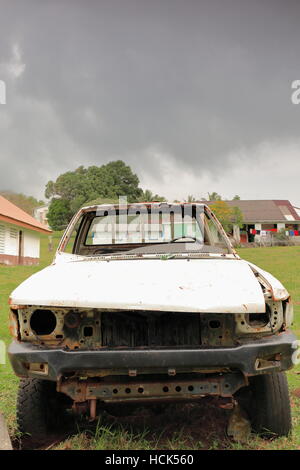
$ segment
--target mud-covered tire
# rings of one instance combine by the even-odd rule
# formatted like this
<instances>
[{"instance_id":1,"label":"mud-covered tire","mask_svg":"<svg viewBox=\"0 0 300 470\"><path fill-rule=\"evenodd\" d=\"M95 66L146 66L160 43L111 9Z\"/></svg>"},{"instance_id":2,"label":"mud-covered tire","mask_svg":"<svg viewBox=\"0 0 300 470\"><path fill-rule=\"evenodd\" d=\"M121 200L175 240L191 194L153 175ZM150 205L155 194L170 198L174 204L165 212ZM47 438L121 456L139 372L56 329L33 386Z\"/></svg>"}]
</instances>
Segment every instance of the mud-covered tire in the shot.
<instances>
[{"instance_id":1,"label":"mud-covered tire","mask_svg":"<svg viewBox=\"0 0 300 470\"><path fill-rule=\"evenodd\" d=\"M292 428L291 411L288 386L286 376L284 372L271 372L273 373L252 377L250 381L251 401L250 412L253 430L263 437L271 438L289 435Z\"/></svg>"},{"instance_id":2,"label":"mud-covered tire","mask_svg":"<svg viewBox=\"0 0 300 470\"><path fill-rule=\"evenodd\" d=\"M19 385L17 400L17 427L22 439L29 437L35 441L41 441L47 437L52 432L57 430L63 413L65 397L56 391L56 383L44 380L34 379L21 379Z\"/></svg>"}]
</instances>

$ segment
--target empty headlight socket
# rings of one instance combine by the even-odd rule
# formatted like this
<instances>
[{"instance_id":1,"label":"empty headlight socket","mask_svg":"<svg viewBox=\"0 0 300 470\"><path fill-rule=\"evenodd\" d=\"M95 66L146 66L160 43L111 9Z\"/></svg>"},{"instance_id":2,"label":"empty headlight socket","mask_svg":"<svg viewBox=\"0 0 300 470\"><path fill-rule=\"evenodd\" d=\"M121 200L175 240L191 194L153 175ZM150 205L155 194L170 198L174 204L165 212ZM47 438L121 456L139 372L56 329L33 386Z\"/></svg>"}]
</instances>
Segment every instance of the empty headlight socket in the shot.
<instances>
[{"instance_id":1,"label":"empty headlight socket","mask_svg":"<svg viewBox=\"0 0 300 470\"><path fill-rule=\"evenodd\" d=\"M266 311L259 313L254 313L240 314L236 315L236 330L237 334L250 334L269 333L273 333L280 330L283 324L284 319L283 316L283 307L281 301L266 300Z\"/></svg>"},{"instance_id":2,"label":"empty headlight socket","mask_svg":"<svg viewBox=\"0 0 300 470\"><path fill-rule=\"evenodd\" d=\"M37 307L26 308L18 310L18 319L20 327L20 339L26 341L35 341L37 340L43 343L45 341L54 341L57 339L62 340L64 337L63 331L64 319L64 312L62 309L56 310L49 309L37 306Z\"/></svg>"}]
</instances>

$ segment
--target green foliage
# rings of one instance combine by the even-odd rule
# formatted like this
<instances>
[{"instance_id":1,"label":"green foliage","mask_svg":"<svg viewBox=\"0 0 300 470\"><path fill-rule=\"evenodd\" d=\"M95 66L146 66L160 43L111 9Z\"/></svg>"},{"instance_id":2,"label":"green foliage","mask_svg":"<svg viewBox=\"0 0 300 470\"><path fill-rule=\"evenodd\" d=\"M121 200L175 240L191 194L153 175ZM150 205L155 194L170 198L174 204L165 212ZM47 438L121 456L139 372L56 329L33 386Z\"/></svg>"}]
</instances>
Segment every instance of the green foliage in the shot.
<instances>
[{"instance_id":1,"label":"green foliage","mask_svg":"<svg viewBox=\"0 0 300 470\"><path fill-rule=\"evenodd\" d=\"M136 174L132 172L131 168L122 161L118 160L99 167L93 166L86 168L82 166L73 171L67 172L59 176L55 182L49 181L46 186L45 197L50 198L57 196L67 200L72 201L74 206L80 207L82 203L89 200L93 200L99 197L108 198L113 198L121 196L127 196L129 201L134 202L142 195L142 191L139 187L139 180Z\"/></svg>"},{"instance_id":2,"label":"green foliage","mask_svg":"<svg viewBox=\"0 0 300 470\"><path fill-rule=\"evenodd\" d=\"M49 224L53 230L64 230L69 222L73 214L70 207L70 201L63 199L57 199L53 198L51 202L47 216Z\"/></svg>"},{"instance_id":3,"label":"green foliage","mask_svg":"<svg viewBox=\"0 0 300 470\"><path fill-rule=\"evenodd\" d=\"M117 196L127 196L130 203L131 202L135 202L142 195L142 191L139 187L139 179L137 175L133 173L130 167L126 165L123 161L119 160L117 161L113 161L103 166L104 181L106 181L106 187L103 188L104 192L103 197L111 198ZM96 186L95 190L98 188Z\"/></svg>"},{"instance_id":4,"label":"green foliage","mask_svg":"<svg viewBox=\"0 0 300 470\"><path fill-rule=\"evenodd\" d=\"M240 196L239 195L235 195L233 198L233 200L240 200Z\"/></svg>"},{"instance_id":5,"label":"green foliage","mask_svg":"<svg viewBox=\"0 0 300 470\"><path fill-rule=\"evenodd\" d=\"M282 246L284 246L293 245L293 241L290 238L286 233L286 229L284 227L277 232L272 233L273 242L273 245Z\"/></svg>"},{"instance_id":6,"label":"green foliage","mask_svg":"<svg viewBox=\"0 0 300 470\"><path fill-rule=\"evenodd\" d=\"M118 198L96 198L96 199L89 201L84 204L87 206L99 205L106 204L118 204L119 202Z\"/></svg>"},{"instance_id":7,"label":"green foliage","mask_svg":"<svg viewBox=\"0 0 300 470\"><path fill-rule=\"evenodd\" d=\"M213 193L208 193L208 200L211 201L221 201L222 199L222 197L216 192L211 192Z\"/></svg>"},{"instance_id":8,"label":"green foliage","mask_svg":"<svg viewBox=\"0 0 300 470\"><path fill-rule=\"evenodd\" d=\"M55 185L53 181L49 181L46 185L45 193L45 197L48 199L50 199L55 193Z\"/></svg>"},{"instance_id":9,"label":"green foliage","mask_svg":"<svg viewBox=\"0 0 300 470\"><path fill-rule=\"evenodd\" d=\"M243 224L243 216L241 211L237 206L233 207L229 206L226 202L221 200L214 201L216 202L209 207L214 213L218 219L221 223L223 227L226 232L230 232L234 225L238 225L240 228Z\"/></svg>"},{"instance_id":10,"label":"green foliage","mask_svg":"<svg viewBox=\"0 0 300 470\"><path fill-rule=\"evenodd\" d=\"M278 231L279 232L275 232L274 231L273 236L276 240L285 241L289 241L289 237L286 233L286 229L284 228L283 228Z\"/></svg>"},{"instance_id":11,"label":"green foliage","mask_svg":"<svg viewBox=\"0 0 300 470\"><path fill-rule=\"evenodd\" d=\"M2 196L29 214L32 215L34 214L34 209L45 204L43 201L39 200L32 196L27 196L22 193L15 193L11 191L1 191L0 194Z\"/></svg>"},{"instance_id":12,"label":"green foliage","mask_svg":"<svg viewBox=\"0 0 300 470\"><path fill-rule=\"evenodd\" d=\"M48 198L52 198L50 204L48 221L51 227L53 228L67 224L73 214L81 207L88 204L89 201L94 201L98 199L109 199L118 200L119 196L127 196L129 202L139 201L143 195L143 191L139 186L139 180L137 175L133 173L130 167L120 160L117 160L101 166L91 166L87 168L81 166L74 171L67 172L59 176L55 182L49 181L46 186L45 195ZM58 198L60 198L61 203L57 203Z\"/></svg>"},{"instance_id":13,"label":"green foliage","mask_svg":"<svg viewBox=\"0 0 300 470\"><path fill-rule=\"evenodd\" d=\"M232 213L232 208L224 201L220 200L216 200L210 207L210 208L214 213L222 225L225 231L228 232L231 230L232 225L231 221Z\"/></svg>"},{"instance_id":14,"label":"green foliage","mask_svg":"<svg viewBox=\"0 0 300 470\"><path fill-rule=\"evenodd\" d=\"M187 201L186 199L185 202L190 203L196 202L197 201L195 197L192 195L188 195Z\"/></svg>"},{"instance_id":15,"label":"green foliage","mask_svg":"<svg viewBox=\"0 0 300 470\"><path fill-rule=\"evenodd\" d=\"M165 197L161 196L160 196L157 194L153 194L150 190L146 189L147 190L143 191L141 196L139 199L140 202L164 202L166 201Z\"/></svg>"},{"instance_id":16,"label":"green foliage","mask_svg":"<svg viewBox=\"0 0 300 470\"><path fill-rule=\"evenodd\" d=\"M231 220L234 225L238 225L241 229L243 225L243 214L239 207L235 206L230 209L232 209L232 213Z\"/></svg>"}]
</instances>

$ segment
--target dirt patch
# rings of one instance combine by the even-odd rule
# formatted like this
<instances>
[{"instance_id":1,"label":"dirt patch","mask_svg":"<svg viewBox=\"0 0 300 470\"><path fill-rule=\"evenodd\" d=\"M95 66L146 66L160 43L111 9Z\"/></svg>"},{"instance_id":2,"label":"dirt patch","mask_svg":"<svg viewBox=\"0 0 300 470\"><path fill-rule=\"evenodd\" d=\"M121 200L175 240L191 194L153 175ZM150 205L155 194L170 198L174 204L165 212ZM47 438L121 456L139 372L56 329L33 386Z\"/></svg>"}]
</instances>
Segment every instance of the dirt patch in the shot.
<instances>
[{"instance_id":1,"label":"dirt patch","mask_svg":"<svg viewBox=\"0 0 300 470\"><path fill-rule=\"evenodd\" d=\"M131 416L116 419L119 424L137 434L142 432L146 427L149 432L147 439L151 442L163 447L170 441L179 440L181 446L186 446L191 447L200 445L204 448L209 448L214 440L223 441L228 443L228 439L226 433L227 424L230 411L219 407L224 403L214 398L205 398L198 404L172 405L168 406L165 411L159 414L151 414L146 411L136 416ZM114 418L107 416L107 419L110 424L115 423Z\"/></svg>"},{"instance_id":2,"label":"dirt patch","mask_svg":"<svg viewBox=\"0 0 300 470\"><path fill-rule=\"evenodd\" d=\"M166 406L158 405L152 409L146 408L135 409L132 414L125 416L113 416L105 411L101 417L101 426L109 428L110 432L119 431L132 434L137 436L146 433L145 438L151 448L162 449L174 448L207 449L213 448L216 441L219 449L226 448L231 442L226 433L228 421L231 410L221 398L206 397L198 403L188 404L171 404ZM22 440L22 449L51 449L66 439L81 433L87 433L87 439L92 439L96 432L97 421L89 424L88 420L79 419L62 432L58 434L49 435L45 441L37 443L27 438ZM21 449L20 441L14 441L14 449Z\"/></svg>"},{"instance_id":3,"label":"dirt patch","mask_svg":"<svg viewBox=\"0 0 300 470\"><path fill-rule=\"evenodd\" d=\"M300 388L296 389L295 389L291 391L291 394L296 397L299 398L300 398Z\"/></svg>"}]
</instances>

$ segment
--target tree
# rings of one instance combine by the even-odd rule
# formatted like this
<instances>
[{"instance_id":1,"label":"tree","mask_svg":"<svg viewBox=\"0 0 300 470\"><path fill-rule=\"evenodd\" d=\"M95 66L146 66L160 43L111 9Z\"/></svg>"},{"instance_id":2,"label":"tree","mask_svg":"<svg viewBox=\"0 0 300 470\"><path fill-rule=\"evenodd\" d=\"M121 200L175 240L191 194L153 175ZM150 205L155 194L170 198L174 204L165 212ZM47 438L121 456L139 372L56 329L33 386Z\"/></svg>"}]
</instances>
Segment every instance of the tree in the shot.
<instances>
[{"instance_id":1,"label":"tree","mask_svg":"<svg viewBox=\"0 0 300 470\"><path fill-rule=\"evenodd\" d=\"M106 183L109 190L105 197L123 196L127 196L130 203L131 202L135 202L140 198L142 194L142 190L139 186L139 179L137 175L133 173L130 167L126 165L123 161L119 160L117 161L113 161L103 166L103 172L106 178Z\"/></svg>"},{"instance_id":2,"label":"tree","mask_svg":"<svg viewBox=\"0 0 300 470\"><path fill-rule=\"evenodd\" d=\"M151 193L153 192L147 189L144 191L143 191L141 196L139 199L140 202L164 202L166 201L165 197L161 196L160 196L157 194Z\"/></svg>"},{"instance_id":3,"label":"tree","mask_svg":"<svg viewBox=\"0 0 300 470\"><path fill-rule=\"evenodd\" d=\"M196 198L192 195L188 195L187 201L186 199L185 202L191 203L196 202Z\"/></svg>"},{"instance_id":4,"label":"tree","mask_svg":"<svg viewBox=\"0 0 300 470\"><path fill-rule=\"evenodd\" d=\"M213 193L208 193L208 200L211 201L218 201L222 200L222 197L216 192L211 192Z\"/></svg>"},{"instance_id":5,"label":"tree","mask_svg":"<svg viewBox=\"0 0 300 470\"><path fill-rule=\"evenodd\" d=\"M240 196L239 195L235 195L233 198L233 200L240 200Z\"/></svg>"},{"instance_id":6,"label":"tree","mask_svg":"<svg viewBox=\"0 0 300 470\"><path fill-rule=\"evenodd\" d=\"M231 207L224 201L218 200L216 200L210 207L210 208L214 213L222 225L225 231L229 233L230 230L232 211Z\"/></svg>"},{"instance_id":7,"label":"tree","mask_svg":"<svg viewBox=\"0 0 300 470\"><path fill-rule=\"evenodd\" d=\"M231 220L233 225L238 225L241 229L243 225L243 214L240 208L236 206L232 207L231 206L232 212Z\"/></svg>"},{"instance_id":8,"label":"tree","mask_svg":"<svg viewBox=\"0 0 300 470\"><path fill-rule=\"evenodd\" d=\"M51 202L47 216L48 222L53 230L64 230L71 219L73 214L70 208L70 201L61 198L57 199L53 198Z\"/></svg>"},{"instance_id":9,"label":"tree","mask_svg":"<svg viewBox=\"0 0 300 470\"><path fill-rule=\"evenodd\" d=\"M87 206L99 205L106 204L118 204L119 202L118 198L96 198L96 199L89 201L84 204Z\"/></svg>"},{"instance_id":10,"label":"tree","mask_svg":"<svg viewBox=\"0 0 300 470\"><path fill-rule=\"evenodd\" d=\"M31 196L27 196L22 193L17 193L10 191L1 191L0 194L1 195L8 200L29 214L32 215L34 214L34 209L45 204L43 200L37 200L35 197Z\"/></svg>"},{"instance_id":11,"label":"tree","mask_svg":"<svg viewBox=\"0 0 300 470\"><path fill-rule=\"evenodd\" d=\"M122 196L127 196L131 203L135 201L142 195L142 190L139 186L139 180L137 175L132 172L131 168L122 161L118 160L99 167L93 166L86 168L82 166L73 171L67 172L59 176L55 182L49 181L46 186L45 197L50 198L58 196L69 201L77 201L77 206L82 204L82 202L94 199L98 197L111 198Z\"/></svg>"},{"instance_id":12,"label":"tree","mask_svg":"<svg viewBox=\"0 0 300 470\"><path fill-rule=\"evenodd\" d=\"M87 168L81 166L74 171L69 171L59 176L55 182L49 181L46 186L45 195L49 200L51 197L48 219L50 226L54 229L59 226L65 226L73 215L81 207L91 201L99 199L117 199L121 196L127 196L129 202L133 202L138 201L141 197L143 192L139 185L139 180L137 175L133 173L130 167L120 160L117 160L101 166L91 166Z\"/></svg>"},{"instance_id":13,"label":"tree","mask_svg":"<svg viewBox=\"0 0 300 470\"><path fill-rule=\"evenodd\" d=\"M86 198L88 191L86 177L87 170L82 167L80 167L74 171L70 171L63 174L59 176L55 182L49 181L46 186L45 195L48 199L54 197L58 196L66 200L71 201L79 197Z\"/></svg>"},{"instance_id":14,"label":"tree","mask_svg":"<svg viewBox=\"0 0 300 470\"><path fill-rule=\"evenodd\" d=\"M225 231L229 232L233 229L233 225L238 225L241 227L243 224L243 216L241 211L237 206L232 207L228 205L225 201L219 200L214 202L210 207L210 208L214 213L222 225Z\"/></svg>"}]
</instances>

